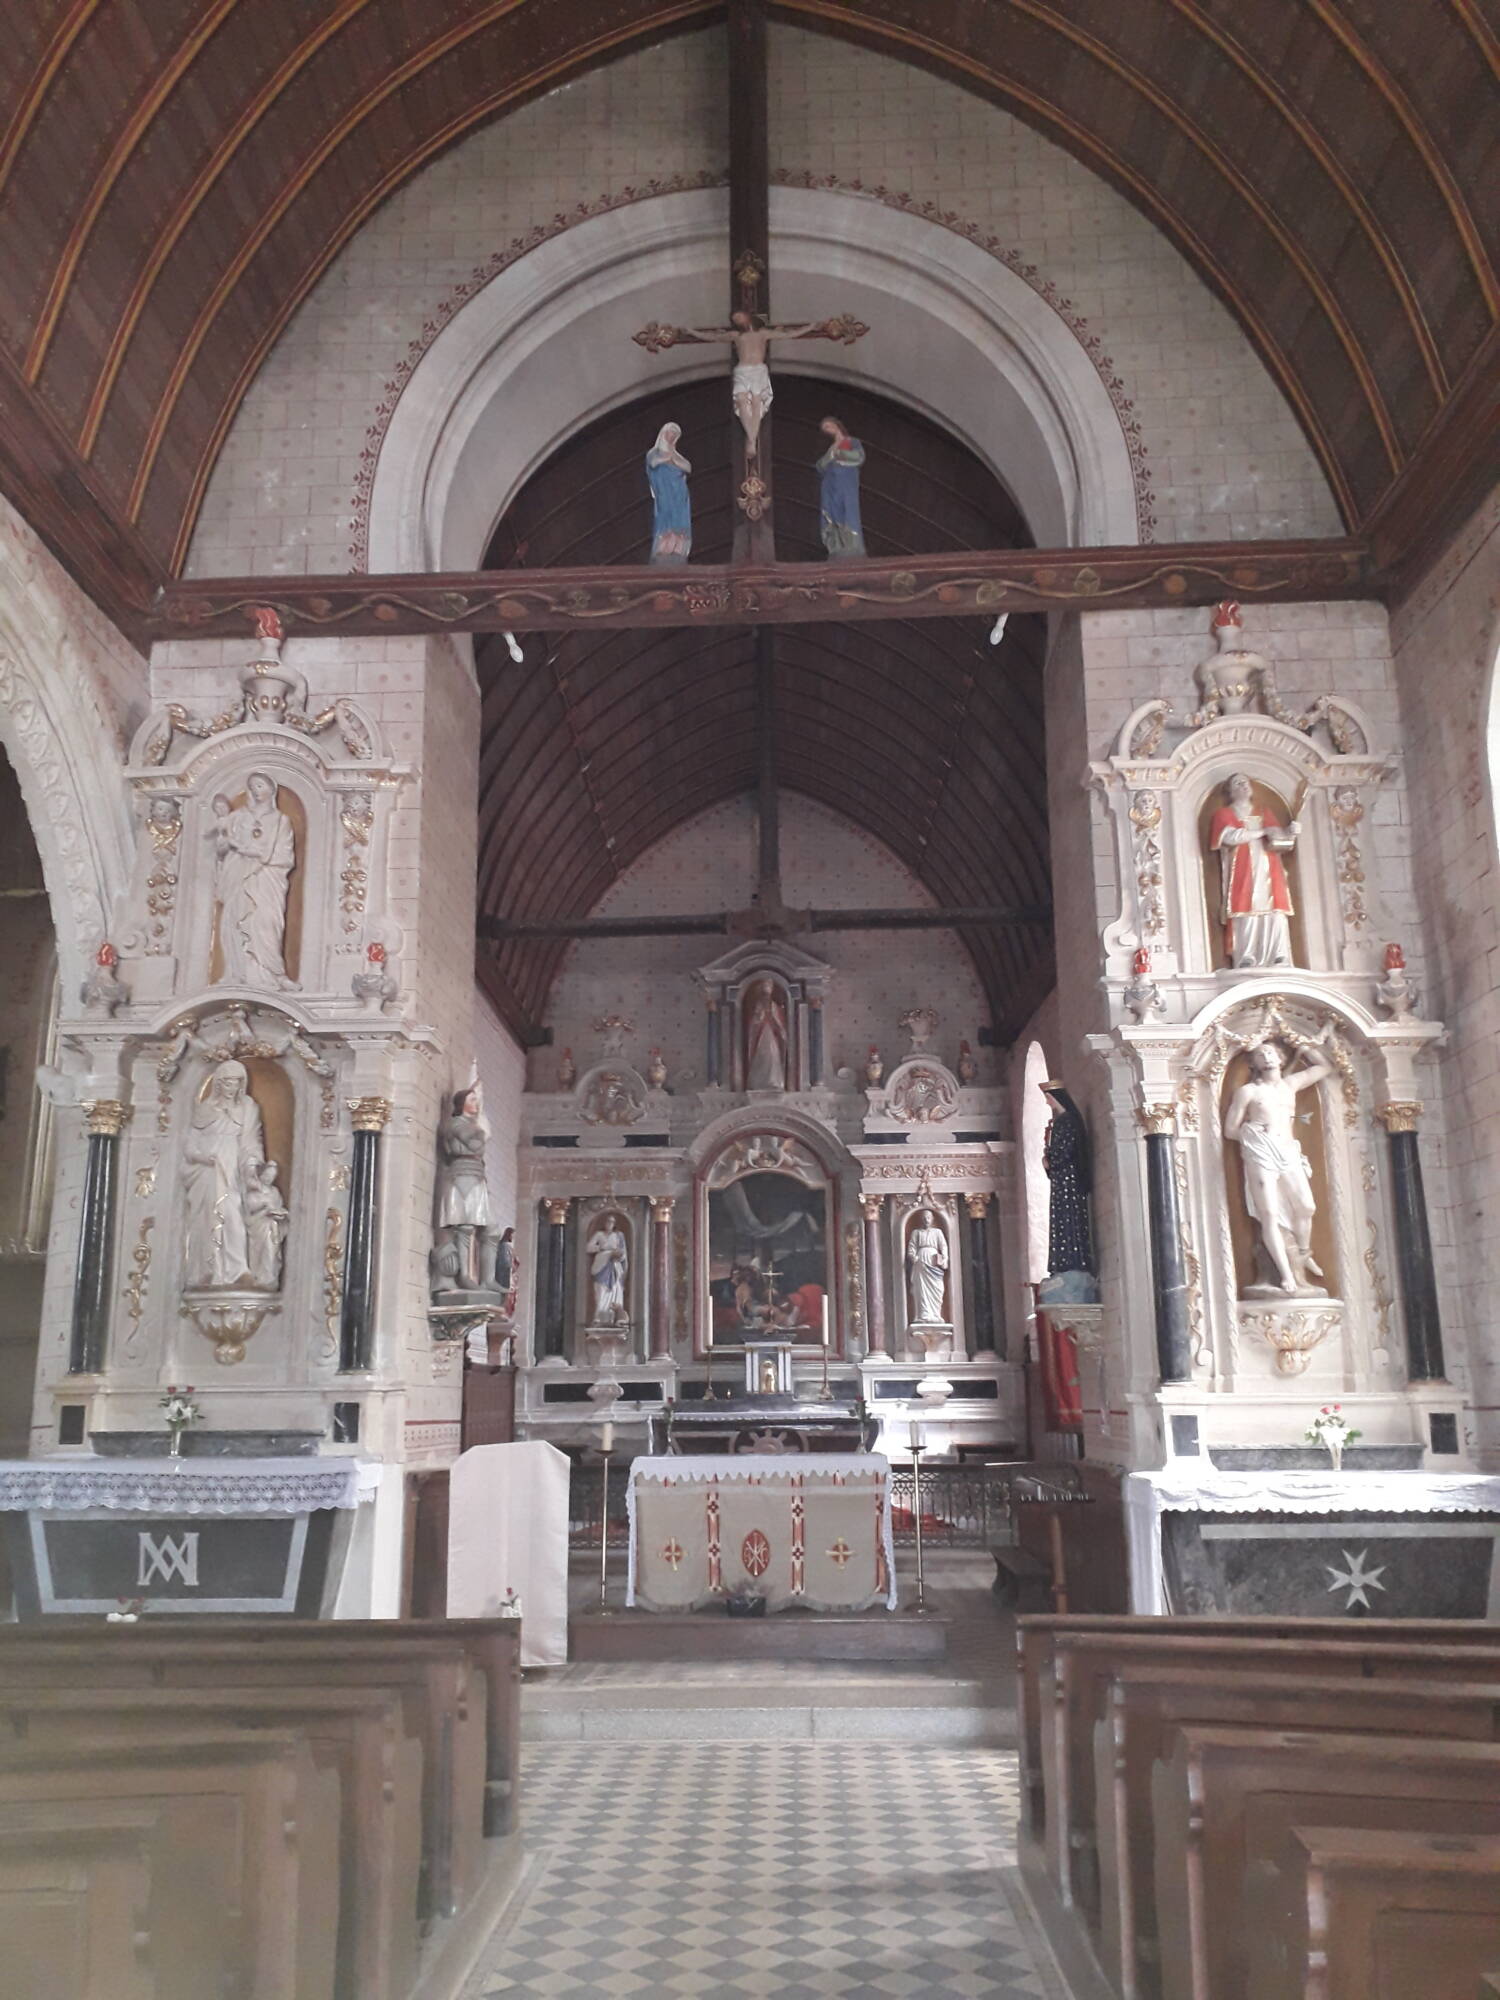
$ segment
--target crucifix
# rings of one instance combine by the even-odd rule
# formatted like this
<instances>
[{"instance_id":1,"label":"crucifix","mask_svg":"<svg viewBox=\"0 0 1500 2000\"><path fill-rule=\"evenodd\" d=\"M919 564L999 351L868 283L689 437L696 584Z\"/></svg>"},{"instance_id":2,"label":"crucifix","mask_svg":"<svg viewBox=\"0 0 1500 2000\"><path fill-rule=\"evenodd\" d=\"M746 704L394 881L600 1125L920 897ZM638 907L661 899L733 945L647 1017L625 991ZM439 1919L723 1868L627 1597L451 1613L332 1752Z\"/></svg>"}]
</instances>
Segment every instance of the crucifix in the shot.
<instances>
[{"instance_id":1,"label":"crucifix","mask_svg":"<svg viewBox=\"0 0 1500 2000\"><path fill-rule=\"evenodd\" d=\"M870 329L849 313L815 321L774 325L769 318L769 271L766 21L763 0L730 0L727 23L729 40L731 307L727 326L687 327L652 322L632 336L651 355L684 344L728 344L733 354L731 398L737 425L733 470L736 499L732 560L762 562L774 561L768 417L773 398L768 356L772 340L824 339L850 346Z\"/></svg>"}]
</instances>

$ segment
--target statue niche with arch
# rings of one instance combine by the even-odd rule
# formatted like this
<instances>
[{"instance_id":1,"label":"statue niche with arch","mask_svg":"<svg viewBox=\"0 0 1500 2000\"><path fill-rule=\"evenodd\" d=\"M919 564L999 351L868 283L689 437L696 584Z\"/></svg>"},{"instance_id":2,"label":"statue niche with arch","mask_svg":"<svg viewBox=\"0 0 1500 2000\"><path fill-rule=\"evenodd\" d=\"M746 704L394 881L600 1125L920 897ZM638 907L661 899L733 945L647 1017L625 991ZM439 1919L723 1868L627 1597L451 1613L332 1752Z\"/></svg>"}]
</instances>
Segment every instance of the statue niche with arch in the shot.
<instances>
[{"instance_id":1,"label":"statue niche with arch","mask_svg":"<svg viewBox=\"0 0 1500 2000\"><path fill-rule=\"evenodd\" d=\"M778 941L748 941L698 971L707 1004L706 1071L709 1085L739 1092L803 1092L823 1087L825 1072L824 1009L832 968L790 943Z\"/></svg>"}]
</instances>

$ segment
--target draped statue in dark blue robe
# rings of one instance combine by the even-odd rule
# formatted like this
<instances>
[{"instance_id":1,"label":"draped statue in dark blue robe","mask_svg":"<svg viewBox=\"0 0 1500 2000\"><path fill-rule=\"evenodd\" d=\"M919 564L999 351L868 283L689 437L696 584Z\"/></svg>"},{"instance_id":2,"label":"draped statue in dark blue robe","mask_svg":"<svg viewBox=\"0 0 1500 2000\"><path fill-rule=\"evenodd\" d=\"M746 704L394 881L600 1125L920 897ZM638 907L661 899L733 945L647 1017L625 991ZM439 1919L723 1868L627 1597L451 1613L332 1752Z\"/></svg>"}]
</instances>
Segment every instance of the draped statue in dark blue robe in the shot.
<instances>
[{"instance_id":1,"label":"draped statue in dark blue robe","mask_svg":"<svg viewBox=\"0 0 1500 2000\"><path fill-rule=\"evenodd\" d=\"M692 539L691 507L687 476L691 470L690 462L676 449L682 432L676 423L666 423L645 457L645 470L653 501L653 533L650 560L653 564L685 563L690 552Z\"/></svg>"},{"instance_id":2,"label":"draped statue in dark blue robe","mask_svg":"<svg viewBox=\"0 0 1500 2000\"><path fill-rule=\"evenodd\" d=\"M820 475L821 539L830 559L862 557L865 553L860 511L859 478L865 455L862 444L851 436L837 418L827 417L820 423L820 431L832 441L816 465Z\"/></svg>"}]
</instances>

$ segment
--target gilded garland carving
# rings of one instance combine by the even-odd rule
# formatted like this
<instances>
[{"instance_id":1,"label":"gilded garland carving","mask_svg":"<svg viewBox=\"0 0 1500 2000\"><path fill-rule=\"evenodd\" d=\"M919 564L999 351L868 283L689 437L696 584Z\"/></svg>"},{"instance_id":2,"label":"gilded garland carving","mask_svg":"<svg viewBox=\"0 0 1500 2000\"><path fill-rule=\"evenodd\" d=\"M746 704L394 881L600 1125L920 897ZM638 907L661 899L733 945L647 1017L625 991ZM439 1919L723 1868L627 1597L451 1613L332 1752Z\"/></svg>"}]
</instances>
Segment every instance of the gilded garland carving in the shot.
<instances>
[{"instance_id":1,"label":"gilded garland carving","mask_svg":"<svg viewBox=\"0 0 1500 2000\"><path fill-rule=\"evenodd\" d=\"M864 1323L862 1266L861 1225L851 1222L846 1225L844 1233L845 1267L845 1282L849 1327L851 1334L862 1334Z\"/></svg>"},{"instance_id":2,"label":"gilded garland carving","mask_svg":"<svg viewBox=\"0 0 1500 2000\"><path fill-rule=\"evenodd\" d=\"M131 1270L123 1288L127 1316L130 1324L123 1341L123 1350L129 1360L139 1360L141 1353L141 1322L143 1318L153 1252L150 1236L155 1226L155 1217L147 1216L140 1221L136 1243L131 1254Z\"/></svg>"},{"instance_id":3,"label":"gilded garland carving","mask_svg":"<svg viewBox=\"0 0 1500 2000\"><path fill-rule=\"evenodd\" d=\"M1364 893L1365 878L1357 830L1365 816L1365 809L1354 787L1343 786L1335 789L1329 796L1329 811L1336 830L1335 842L1337 875L1344 921L1351 931L1368 928L1369 919Z\"/></svg>"},{"instance_id":4,"label":"gilded garland carving","mask_svg":"<svg viewBox=\"0 0 1500 2000\"><path fill-rule=\"evenodd\" d=\"M1331 1015L1325 1017L1320 1034L1312 1035L1295 1026L1278 997L1264 998L1254 1010L1245 1032L1240 1032L1223 1022L1216 1023L1195 1051L1186 1085L1191 1092L1194 1081L1208 1080L1215 1102L1220 1094L1225 1072L1234 1055L1269 1041L1280 1041L1299 1053L1321 1054L1332 1064L1338 1077L1346 1127L1354 1128L1359 1120L1359 1096L1358 1081L1353 1058Z\"/></svg>"},{"instance_id":5,"label":"gilded garland carving","mask_svg":"<svg viewBox=\"0 0 1500 2000\"><path fill-rule=\"evenodd\" d=\"M1186 1156L1182 1147L1172 1147L1174 1185L1178 1196L1180 1233L1187 1286L1190 1354L1194 1367L1207 1367L1209 1359L1206 1338L1200 1262L1196 1252L1192 1227L1188 1214L1188 1189Z\"/></svg>"},{"instance_id":6,"label":"gilded garland carving","mask_svg":"<svg viewBox=\"0 0 1500 2000\"><path fill-rule=\"evenodd\" d=\"M1142 790L1135 793L1129 813L1134 832L1133 862L1141 938L1148 941L1159 937L1166 927L1164 892L1163 852L1160 839L1162 816L1159 795L1154 791Z\"/></svg>"},{"instance_id":7,"label":"gilded garland carving","mask_svg":"<svg viewBox=\"0 0 1500 2000\"><path fill-rule=\"evenodd\" d=\"M1371 1295L1379 1330L1379 1345L1381 1349L1389 1349L1391 1333L1391 1313L1394 1302L1381 1267L1379 1255L1379 1234L1375 1220L1367 1218L1366 1225L1370 1240L1363 1259L1370 1283Z\"/></svg>"},{"instance_id":8,"label":"gilded garland carving","mask_svg":"<svg viewBox=\"0 0 1500 2000\"><path fill-rule=\"evenodd\" d=\"M340 818L344 833L344 861L340 876L341 927L345 934L357 933L366 906L368 887L367 852L374 823L374 803L372 793L348 794L341 807Z\"/></svg>"},{"instance_id":9,"label":"gilded garland carving","mask_svg":"<svg viewBox=\"0 0 1500 2000\"><path fill-rule=\"evenodd\" d=\"M343 1244L343 1210L331 1205L326 1212L323 1260L323 1284L325 1329L320 1344L320 1360L331 1361L338 1355L342 1306Z\"/></svg>"},{"instance_id":10,"label":"gilded garland carving","mask_svg":"<svg viewBox=\"0 0 1500 2000\"><path fill-rule=\"evenodd\" d=\"M227 1060L253 1058L278 1061L291 1053L320 1084L320 1130L333 1132L338 1125L334 1070L295 1024L288 1023L277 1040L252 1031L244 1006L229 1006L216 1024L218 1038L212 1041L198 1034L199 1016L186 1015L169 1030L169 1038L161 1045L156 1070L159 1091L158 1131L167 1132L171 1115L171 1088L187 1055L192 1051L213 1065Z\"/></svg>"}]
</instances>

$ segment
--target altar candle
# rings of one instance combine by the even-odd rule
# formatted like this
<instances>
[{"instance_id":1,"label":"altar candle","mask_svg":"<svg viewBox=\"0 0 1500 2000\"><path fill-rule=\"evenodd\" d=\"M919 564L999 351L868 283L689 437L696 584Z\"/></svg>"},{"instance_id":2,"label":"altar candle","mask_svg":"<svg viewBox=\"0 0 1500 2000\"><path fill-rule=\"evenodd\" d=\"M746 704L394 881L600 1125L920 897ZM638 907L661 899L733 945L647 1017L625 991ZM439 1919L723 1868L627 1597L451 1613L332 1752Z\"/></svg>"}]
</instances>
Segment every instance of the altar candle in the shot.
<instances>
[{"instance_id":1,"label":"altar candle","mask_svg":"<svg viewBox=\"0 0 1500 2000\"><path fill-rule=\"evenodd\" d=\"M821 1342L826 1349L830 1344L829 1300L825 1293L821 1303L822 1320L821 1327Z\"/></svg>"},{"instance_id":2,"label":"altar candle","mask_svg":"<svg viewBox=\"0 0 1500 2000\"><path fill-rule=\"evenodd\" d=\"M612 1450L614 1435L614 1426L612 1421L606 1421L602 1427L600 1437L600 1450L607 1455Z\"/></svg>"},{"instance_id":3,"label":"altar candle","mask_svg":"<svg viewBox=\"0 0 1500 2000\"><path fill-rule=\"evenodd\" d=\"M920 1422L912 1420L909 1427L909 1441L912 1449L920 1449L922 1445L922 1432Z\"/></svg>"}]
</instances>

